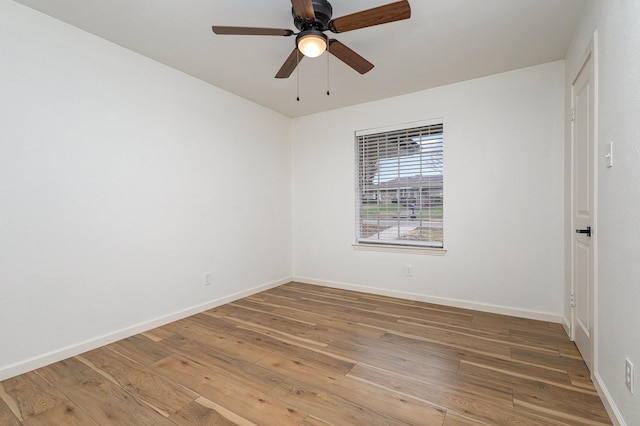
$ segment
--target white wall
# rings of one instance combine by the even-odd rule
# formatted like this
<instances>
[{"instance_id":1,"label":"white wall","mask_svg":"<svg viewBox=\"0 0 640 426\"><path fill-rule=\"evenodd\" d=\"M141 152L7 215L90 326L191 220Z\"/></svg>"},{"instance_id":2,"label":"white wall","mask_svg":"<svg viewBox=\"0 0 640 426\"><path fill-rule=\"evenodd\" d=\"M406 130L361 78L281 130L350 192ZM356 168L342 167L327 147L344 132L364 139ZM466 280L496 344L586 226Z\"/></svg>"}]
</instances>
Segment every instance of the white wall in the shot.
<instances>
[{"instance_id":1,"label":"white wall","mask_svg":"<svg viewBox=\"0 0 640 426\"><path fill-rule=\"evenodd\" d=\"M16 374L135 331L256 288L286 281L291 277L291 160L290 119L268 110L8 0L0 2L0 379ZM205 271L213 272L213 286L203 286Z\"/></svg>"},{"instance_id":2,"label":"white wall","mask_svg":"<svg viewBox=\"0 0 640 426\"><path fill-rule=\"evenodd\" d=\"M594 30L599 30L600 156L609 139L615 142L615 167L599 166L599 361L595 377L618 421L631 425L640 422L640 390L632 397L624 386L624 356L636 364L636 383L640 388L640 285L640 229L637 225L640 208L640 121L640 48L640 2L597 0L590 1L565 63L557 62L292 120L270 111L7 0L0 0L0 341L0 380L49 362L295 276L303 280L550 319L569 316L563 299L566 291L565 204L563 133L564 90ZM443 116L445 124L445 257L356 251L352 247L355 236L353 131ZM204 287L203 272L212 271L215 284ZM414 277L403 277L404 264L413 264Z\"/></svg>"},{"instance_id":3,"label":"white wall","mask_svg":"<svg viewBox=\"0 0 640 426\"><path fill-rule=\"evenodd\" d=\"M302 281L320 282L383 293L404 295L425 300L435 300L527 316L560 320L563 308L563 109L564 62L560 61L385 100L295 119L293 123L293 161L294 277ZM445 126L445 257L356 251L352 247L355 237L354 131L428 119L443 117ZM405 263L413 265L413 277L403 276Z\"/></svg>"},{"instance_id":4,"label":"white wall","mask_svg":"<svg viewBox=\"0 0 640 426\"><path fill-rule=\"evenodd\" d=\"M632 425L640 424L640 184L640 24L640 3L636 0L591 0L588 5L566 58L567 87L576 73L580 58L597 29L598 75L598 164L598 221L595 227L598 237L598 302L597 364L594 378L604 394L618 423ZM624 360L627 356L635 365L636 393L631 395L624 383ZM614 142L614 166L608 169L604 158L609 140ZM567 134L566 143L569 150L571 140ZM570 288L569 280L565 285Z\"/></svg>"}]
</instances>

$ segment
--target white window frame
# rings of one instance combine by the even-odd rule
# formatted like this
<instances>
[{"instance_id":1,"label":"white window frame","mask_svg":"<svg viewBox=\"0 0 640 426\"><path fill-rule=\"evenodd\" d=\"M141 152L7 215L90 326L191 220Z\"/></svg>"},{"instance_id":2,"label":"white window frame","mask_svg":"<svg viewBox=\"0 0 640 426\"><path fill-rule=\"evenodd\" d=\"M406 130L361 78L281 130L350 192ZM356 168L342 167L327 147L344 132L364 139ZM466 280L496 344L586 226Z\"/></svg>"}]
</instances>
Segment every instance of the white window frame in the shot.
<instances>
[{"instance_id":1,"label":"white window frame","mask_svg":"<svg viewBox=\"0 0 640 426\"><path fill-rule=\"evenodd\" d=\"M360 250L374 250L444 255L444 203L444 119L437 118L428 120L355 132L356 208L356 241L353 247ZM389 204L390 197L396 198L390 202L398 205L391 218L382 208L395 207ZM416 201L405 196L418 193ZM378 230L389 226L385 230L377 233L371 229ZM407 175L420 170L412 177ZM386 178L381 176L385 173L389 173ZM367 167L366 163L372 164L376 165ZM432 212L438 216L431 217Z\"/></svg>"}]
</instances>

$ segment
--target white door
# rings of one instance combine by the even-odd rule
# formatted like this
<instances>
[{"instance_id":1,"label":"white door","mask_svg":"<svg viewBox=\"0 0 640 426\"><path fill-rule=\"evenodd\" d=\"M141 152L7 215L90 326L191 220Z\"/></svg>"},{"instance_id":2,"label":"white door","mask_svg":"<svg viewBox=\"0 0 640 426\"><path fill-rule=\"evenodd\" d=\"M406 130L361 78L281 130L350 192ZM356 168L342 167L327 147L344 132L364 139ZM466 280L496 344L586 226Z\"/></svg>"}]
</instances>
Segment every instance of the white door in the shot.
<instances>
[{"instance_id":1,"label":"white door","mask_svg":"<svg viewBox=\"0 0 640 426\"><path fill-rule=\"evenodd\" d=\"M573 203L572 220L573 225L572 263L572 292L573 304L572 317L573 321L572 332L574 340L589 369L593 371L595 302L594 279L594 234L595 197L594 162L595 138L595 115L594 62L592 50L589 50L582 67L572 84L572 114L573 164Z\"/></svg>"}]
</instances>

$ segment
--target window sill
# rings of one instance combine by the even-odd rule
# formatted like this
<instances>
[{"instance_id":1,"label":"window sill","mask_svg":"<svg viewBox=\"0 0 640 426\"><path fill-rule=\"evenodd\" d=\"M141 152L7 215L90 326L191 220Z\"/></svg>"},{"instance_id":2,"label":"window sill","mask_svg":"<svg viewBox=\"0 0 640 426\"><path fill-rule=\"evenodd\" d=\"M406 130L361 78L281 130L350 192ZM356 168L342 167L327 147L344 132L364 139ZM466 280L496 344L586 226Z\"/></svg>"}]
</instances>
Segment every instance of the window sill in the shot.
<instances>
[{"instance_id":1,"label":"window sill","mask_svg":"<svg viewBox=\"0 0 640 426\"><path fill-rule=\"evenodd\" d=\"M416 254L420 255L443 256L446 254L447 250L442 248L411 246L387 245L377 244L355 243L353 246L354 250L365 251L371 251L395 253Z\"/></svg>"}]
</instances>

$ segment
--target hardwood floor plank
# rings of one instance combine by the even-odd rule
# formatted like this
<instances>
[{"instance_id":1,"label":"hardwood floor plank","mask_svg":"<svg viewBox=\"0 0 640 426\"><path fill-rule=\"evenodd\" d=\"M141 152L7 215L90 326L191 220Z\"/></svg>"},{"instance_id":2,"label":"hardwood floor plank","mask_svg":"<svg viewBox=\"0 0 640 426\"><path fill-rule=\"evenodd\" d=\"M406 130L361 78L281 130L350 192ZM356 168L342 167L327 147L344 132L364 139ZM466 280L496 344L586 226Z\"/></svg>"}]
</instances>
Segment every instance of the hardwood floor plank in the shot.
<instances>
[{"instance_id":1,"label":"hardwood floor plank","mask_svg":"<svg viewBox=\"0 0 640 426\"><path fill-rule=\"evenodd\" d=\"M557 335L559 330L555 327L551 327L549 322L528 319L487 312L478 312L474 311L473 320L474 323L485 325L494 325L502 327L506 327L512 330L532 331L533 330L542 334Z\"/></svg>"},{"instance_id":2,"label":"hardwood floor plank","mask_svg":"<svg viewBox=\"0 0 640 426\"><path fill-rule=\"evenodd\" d=\"M573 342L569 342L569 344L560 346L558 348L561 355L561 356L571 358L575 358L573 359L584 361L581 356L576 346Z\"/></svg>"},{"instance_id":3,"label":"hardwood floor plank","mask_svg":"<svg viewBox=\"0 0 640 426\"><path fill-rule=\"evenodd\" d=\"M347 290L291 282L200 313L62 361L0 383L0 425L198 425L284 426L415 425L461 426L530 425L611 425L585 364L561 324L550 323Z\"/></svg>"},{"instance_id":4,"label":"hardwood floor plank","mask_svg":"<svg viewBox=\"0 0 640 426\"><path fill-rule=\"evenodd\" d=\"M263 309L274 314L283 316L301 321L308 320L312 320L311 327L307 333L324 333L325 335L334 336L337 334L347 334L351 335L356 334L360 336L377 337L381 337L385 332L367 327L363 327L351 322L347 322L337 319L326 313L315 312L311 312L296 308L289 307L285 305L266 301L260 302L249 300L244 303L241 301L237 302L244 305L248 303L255 309Z\"/></svg>"},{"instance_id":5,"label":"hardwood floor plank","mask_svg":"<svg viewBox=\"0 0 640 426\"><path fill-rule=\"evenodd\" d=\"M228 330L223 332L215 330L210 330L208 326L188 318L172 325L171 328L175 332L173 336L157 344L161 347L168 349L166 350L172 353L177 342L188 341L199 343L228 355L234 358L249 362L254 362L267 355L270 351L257 345L253 345L238 338Z\"/></svg>"},{"instance_id":6,"label":"hardwood floor plank","mask_svg":"<svg viewBox=\"0 0 640 426\"><path fill-rule=\"evenodd\" d=\"M593 383L590 378L589 370L585 368L586 372L577 374L569 373L570 381L573 386L579 388L591 391L597 393L597 391Z\"/></svg>"},{"instance_id":7,"label":"hardwood floor plank","mask_svg":"<svg viewBox=\"0 0 640 426\"><path fill-rule=\"evenodd\" d=\"M510 356L503 350L498 353L492 350L488 352L484 350L467 345L454 345L443 342L435 338L418 337L410 334L387 332L382 338L383 341L401 346L408 350L414 351L417 353L429 354L442 356L459 357L469 354L484 355L490 357L494 357L498 359L510 359Z\"/></svg>"},{"instance_id":8,"label":"hardwood floor plank","mask_svg":"<svg viewBox=\"0 0 640 426\"><path fill-rule=\"evenodd\" d=\"M471 419L450 410L446 413L445 419L442 426L492 426L491 424L479 421L478 419Z\"/></svg>"},{"instance_id":9,"label":"hardwood floor plank","mask_svg":"<svg viewBox=\"0 0 640 426\"><path fill-rule=\"evenodd\" d=\"M545 369L508 360L498 359L473 355L469 355L462 359L460 365L459 373L471 376L480 377L507 385L514 386L530 383L544 383L551 384L561 387L573 388L573 386L570 381L568 374L562 371ZM581 392L589 392L581 388Z\"/></svg>"},{"instance_id":10,"label":"hardwood floor plank","mask_svg":"<svg viewBox=\"0 0 640 426\"><path fill-rule=\"evenodd\" d=\"M428 327L437 327L442 329L446 329L454 331L459 331L480 336L485 336L500 339L510 339L510 330L506 327L479 325L474 322L443 320L438 317L431 319L420 319L402 316L397 321L401 323L403 322L416 325L420 325Z\"/></svg>"},{"instance_id":11,"label":"hardwood floor plank","mask_svg":"<svg viewBox=\"0 0 640 426\"><path fill-rule=\"evenodd\" d=\"M109 348L143 365L147 366L170 355L170 354L160 348L157 342L160 342L164 339L156 340L152 340L144 335L140 334L119 341L112 344L108 345Z\"/></svg>"},{"instance_id":12,"label":"hardwood floor plank","mask_svg":"<svg viewBox=\"0 0 640 426\"><path fill-rule=\"evenodd\" d=\"M0 398L0 425L13 426L22 424L18 418L5 402L4 399Z\"/></svg>"},{"instance_id":13,"label":"hardwood floor plank","mask_svg":"<svg viewBox=\"0 0 640 426\"><path fill-rule=\"evenodd\" d=\"M286 285L273 289L273 293L288 296L298 300L309 300L314 302L337 306L349 306L355 309L366 311L372 311L377 308L377 304L358 301L357 296L338 296L302 288L296 287L287 287Z\"/></svg>"},{"instance_id":14,"label":"hardwood floor plank","mask_svg":"<svg viewBox=\"0 0 640 426\"><path fill-rule=\"evenodd\" d=\"M334 425L368 425L372 426L383 425L408 425L408 423L387 417L369 409L355 404L321 388L309 385L292 379L288 379L269 393L272 396L290 404L294 404L321 420ZM441 424L442 420L431 424Z\"/></svg>"},{"instance_id":15,"label":"hardwood floor plank","mask_svg":"<svg viewBox=\"0 0 640 426\"><path fill-rule=\"evenodd\" d=\"M586 365L582 359L576 359L571 357L567 357L560 354L554 355L532 350L534 351L518 347L513 347L511 353L512 359L526 362L529 364L556 368L567 372L576 376L584 375L586 373L588 379L589 375Z\"/></svg>"},{"instance_id":16,"label":"hardwood floor plank","mask_svg":"<svg viewBox=\"0 0 640 426\"><path fill-rule=\"evenodd\" d=\"M458 312L447 309L421 306L414 305L410 306L387 305L380 303L375 312L383 312L389 314L395 315L400 318L405 318L411 320L438 321L446 324L450 323L453 325L470 325L474 316L468 312Z\"/></svg>"},{"instance_id":17,"label":"hardwood floor plank","mask_svg":"<svg viewBox=\"0 0 640 426\"><path fill-rule=\"evenodd\" d=\"M211 374L223 378L228 378L252 387L262 392L267 392L274 387L280 382L280 378L276 375L253 362L231 357L216 348L175 335L169 339L166 339L163 343L167 349L171 349L174 354L180 355L207 368ZM266 351L262 358L268 354Z\"/></svg>"},{"instance_id":18,"label":"hardwood floor plank","mask_svg":"<svg viewBox=\"0 0 640 426\"><path fill-rule=\"evenodd\" d=\"M417 389L428 386L443 394L459 395L468 398L472 398L492 403L498 406L513 407L513 389L496 383L491 381L481 379L477 380L471 380L454 373L442 371L430 377L422 377L414 375L408 376L393 372L376 367L364 364L358 364L348 375L368 382L370 377L389 377L398 379L405 377L410 378L413 386ZM438 406L442 406L442 401L434 401ZM414 397L422 398L417 393Z\"/></svg>"},{"instance_id":19,"label":"hardwood floor plank","mask_svg":"<svg viewBox=\"0 0 640 426\"><path fill-rule=\"evenodd\" d=\"M600 407L598 403L600 400L597 394L590 395L551 385L544 385L536 388L531 387L518 389L514 393L514 405L524 407L529 411L536 413L542 412L553 417L562 420L578 421L587 424L607 424L609 421L608 415L604 409Z\"/></svg>"},{"instance_id":20,"label":"hardwood floor plank","mask_svg":"<svg viewBox=\"0 0 640 426\"><path fill-rule=\"evenodd\" d=\"M398 324L405 324L412 327L418 333L422 327L426 333L433 331L437 331L449 333L460 336L508 346L510 348L520 348L531 351L542 352L553 355L558 355L557 345L550 343L539 343L541 342L532 343L529 341L515 337L509 333L504 334L485 331L471 327L467 327L405 318L399 318ZM407 329L398 328L398 331L407 332Z\"/></svg>"},{"instance_id":21,"label":"hardwood floor plank","mask_svg":"<svg viewBox=\"0 0 640 426\"><path fill-rule=\"evenodd\" d=\"M146 332L140 334L155 342L158 342L166 338L171 336L171 333L161 328L155 328L157 329L150 330Z\"/></svg>"},{"instance_id":22,"label":"hardwood floor plank","mask_svg":"<svg viewBox=\"0 0 640 426\"><path fill-rule=\"evenodd\" d=\"M85 369L77 371L74 375L56 382L56 386L76 404L89 414L92 419L99 424L108 425L112 424L161 425L171 425L170 421L120 387L96 372L87 367Z\"/></svg>"},{"instance_id":23,"label":"hardwood floor plank","mask_svg":"<svg viewBox=\"0 0 640 426\"><path fill-rule=\"evenodd\" d=\"M213 309L209 312L216 312L227 318L239 319L245 322L249 322L257 325L261 325L266 328L277 329L288 333L293 334L306 329L314 324L307 321L300 321L260 310L246 307L240 304L230 303L221 307Z\"/></svg>"},{"instance_id":24,"label":"hardwood floor plank","mask_svg":"<svg viewBox=\"0 0 640 426\"><path fill-rule=\"evenodd\" d=\"M189 317L188 319L195 321L205 326L209 329L218 333L223 334L227 333L237 327L237 323L225 319L224 315L218 314L215 308L213 309L207 310Z\"/></svg>"},{"instance_id":25,"label":"hardwood floor plank","mask_svg":"<svg viewBox=\"0 0 640 426\"><path fill-rule=\"evenodd\" d=\"M154 364L157 370L168 377L209 400L226 408L230 411L252 422L259 424L264 424L265 419L277 419L280 425L298 425L308 413L300 410L299 405L288 405L256 389L233 380L216 376L206 367L182 357L175 355Z\"/></svg>"},{"instance_id":26,"label":"hardwood floor plank","mask_svg":"<svg viewBox=\"0 0 640 426\"><path fill-rule=\"evenodd\" d=\"M218 309L217 313L223 317L231 321L236 323L236 329L243 329L253 331L259 334L276 338L284 341L291 342L295 341L306 346L312 346L323 347L327 345L327 343L306 338L298 335L295 329L280 330L273 324L266 324L258 319L249 317L246 318L242 316L238 315L227 316L224 311Z\"/></svg>"},{"instance_id":27,"label":"hardwood floor plank","mask_svg":"<svg viewBox=\"0 0 640 426\"><path fill-rule=\"evenodd\" d=\"M427 377L434 374L440 374L441 370L455 372L459 366L459 360L455 358L448 358L429 355L425 356L417 356L399 347L381 342L374 342L370 344L357 344L349 342L334 342L326 349L331 352L343 356L351 356L354 361L366 364L374 365L387 370L401 373L406 371L410 371L415 375Z\"/></svg>"},{"instance_id":28,"label":"hardwood floor plank","mask_svg":"<svg viewBox=\"0 0 640 426\"><path fill-rule=\"evenodd\" d=\"M99 426L86 412L70 402L65 404L61 404L37 415L27 418L22 424L26 426L49 426L53 425L76 426Z\"/></svg>"},{"instance_id":29,"label":"hardwood floor plank","mask_svg":"<svg viewBox=\"0 0 640 426\"><path fill-rule=\"evenodd\" d=\"M477 395L443 386L437 386L417 381L407 376L402 376L367 366L357 365L348 376L353 377L394 392L436 404L446 410L465 413L471 418L494 425L511 425L515 423L543 425L558 425L559 423L553 420L521 412L503 404L496 404L488 398L481 398Z\"/></svg>"},{"instance_id":30,"label":"hardwood floor plank","mask_svg":"<svg viewBox=\"0 0 640 426\"><path fill-rule=\"evenodd\" d=\"M357 323L366 323L372 325L376 325L383 327L397 320L398 316L390 314L380 313L365 309L359 309L349 304L345 304L341 305L332 300L328 301L306 298L302 298L282 303L287 303L287 306L294 307L302 310L306 310L318 312L323 312L326 316L345 321Z\"/></svg>"},{"instance_id":31,"label":"hardwood floor plank","mask_svg":"<svg viewBox=\"0 0 640 426\"><path fill-rule=\"evenodd\" d=\"M441 424L444 416L443 411L439 408L409 397L397 395L392 395L380 389L369 386L361 382L342 375L334 375L306 364L304 360L281 356L273 354L260 361L260 364L288 378L286 380L298 380L299 385L303 383L307 389L312 389L333 395L386 417L410 424L420 424L428 420L428 424Z\"/></svg>"},{"instance_id":32,"label":"hardwood floor plank","mask_svg":"<svg viewBox=\"0 0 640 426\"><path fill-rule=\"evenodd\" d=\"M88 360L88 365L96 371L129 392L161 414L168 416L194 400L199 396L157 374L143 365L135 363L107 348L100 348L84 354L78 357L81 361Z\"/></svg>"},{"instance_id":33,"label":"hardwood floor plank","mask_svg":"<svg viewBox=\"0 0 640 426\"><path fill-rule=\"evenodd\" d=\"M264 309L263 305L257 303L245 302L241 301L229 303L229 306L239 309L235 311L240 314L240 318L247 318L248 316L244 314L243 309L252 311L261 316L271 321L285 321L285 325L288 321L288 327L294 330L299 331L303 330L307 327L312 327L317 324L308 320L310 319L300 320L275 313L273 308L269 309ZM279 324L278 329L283 329L287 327L287 325L283 326ZM271 308L268 305L267 308Z\"/></svg>"},{"instance_id":34,"label":"hardwood floor plank","mask_svg":"<svg viewBox=\"0 0 640 426\"><path fill-rule=\"evenodd\" d=\"M308 318L313 321L318 325L323 324L331 328L346 328L353 327L348 332L355 333L354 328L358 328L358 334L363 334L381 336L384 332L377 329L360 326L356 323L362 320L363 318L348 312L335 312L324 308L320 305L306 301L299 302L290 298L281 298L268 294L261 294L259 300L262 305L277 307L288 311L295 319ZM369 322L376 320L369 318ZM273 313L279 313L277 310ZM258 299L250 299L254 301ZM295 316L294 312L298 313Z\"/></svg>"},{"instance_id":35,"label":"hardwood floor plank","mask_svg":"<svg viewBox=\"0 0 640 426\"><path fill-rule=\"evenodd\" d=\"M73 375L78 371L87 368L75 358L70 358L49 365L34 371L52 385L57 381Z\"/></svg>"},{"instance_id":36,"label":"hardwood floor plank","mask_svg":"<svg viewBox=\"0 0 640 426\"><path fill-rule=\"evenodd\" d=\"M176 425L183 426L191 426L195 425L202 426L208 425L225 426L256 426L256 424L251 422L219 405L202 397L182 408L179 412L173 414L170 418Z\"/></svg>"},{"instance_id":37,"label":"hardwood floor plank","mask_svg":"<svg viewBox=\"0 0 640 426\"><path fill-rule=\"evenodd\" d=\"M602 421L592 418L586 418L581 415L569 412L565 410L559 410L548 406L542 405L537 401L532 403L518 399L515 402L515 407L519 408L523 408L538 415L542 415L548 418L556 418L564 424L569 424L573 426L585 425L598 426L609 425L611 424L608 418L602 420Z\"/></svg>"},{"instance_id":38,"label":"hardwood floor plank","mask_svg":"<svg viewBox=\"0 0 640 426\"><path fill-rule=\"evenodd\" d=\"M356 324L337 321L322 315L317 315L313 317L313 323L303 319L309 319L309 313L304 311L271 305L264 305L258 302L252 302L244 303L241 301L233 305L241 306L256 311L270 314L306 324L309 326L296 332L295 336L316 342L324 343L328 344L346 334L351 335L355 332L359 335L368 335L376 337L380 337L384 332L364 327L358 327Z\"/></svg>"},{"instance_id":39,"label":"hardwood floor plank","mask_svg":"<svg viewBox=\"0 0 640 426\"><path fill-rule=\"evenodd\" d=\"M337 374L345 374L355 365L354 361L338 355L333 354L323 348L310 347L297 344L299 342L286 342L280 339L258 333L252 330L238 329L233 334L248 341L252 341L274 352L298 358L303 359L321 369L327 370Z\"/></svg>"},{"instance_id":40,"label":"hardwood floor plank","mask_svg":"<svg viewBox=\"0 0 640 426\"><path fill-rule=\"evenodd\" d=\"M236 309L232 316L235 319L241 320L243 324L249 323L270 330L277 330L281 333L285 333L307 341L323 345L330 343L333 339L331 334L322 331L314 328L317 325L308 321L302 321L291 317L263 311L253 308L249 308L245 306L232 304Z\"/></svg>"},{"instance_id":41,"label":"hardwood floor plank","mask_svg":"<svg viewBox=\"0 0 640 426\"><path fill-rule=\"evenodd\" d=\"M331 424L323 421L311 415L308 415L303 421L300 425L301 426L335 426Z\"/></svg>"},{"instance_id":42,"label":"hardwood floor plank","mask_svg":"<svg viewBox=\"0 0 640 426\"><path fill-rule=\"evenodd\" d=\"M449 347L469 350L475 352L506 357L510 357L511 352L509 344L497 341L489 341L485 339L459 333L433 328L426 330L421 327L413 326L406 324L399 324L398 326L388 330L386 337L391 335L395 335L400 338L404 338L405 344L409 344L413 346L420 346L422 342L431 343L438 343Z\"/></svg>"},{"instance_id":43,"label":"hardwood floor plank","mask_svg":"<svg viewBox=\"0 0 640 426\"><path fill-rule=\"evenodd\" d=\"M66 399L64 395L57 389L53 387L42 377L35 372L30 372L23 375L8 379L0 383L0 397L5 403L17 418L21 421L29 417L34 416L64 403Z\"/></svg>"}]
</instances>

